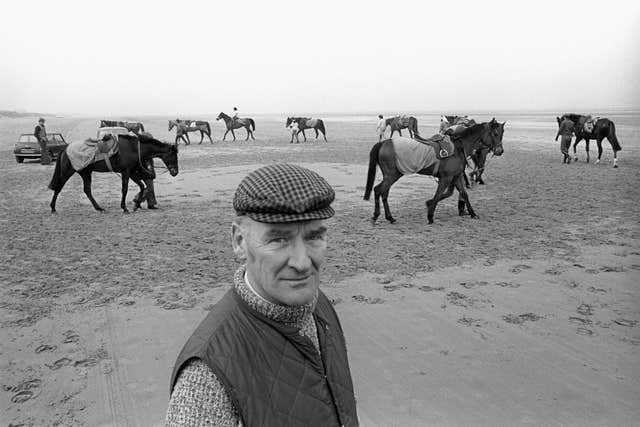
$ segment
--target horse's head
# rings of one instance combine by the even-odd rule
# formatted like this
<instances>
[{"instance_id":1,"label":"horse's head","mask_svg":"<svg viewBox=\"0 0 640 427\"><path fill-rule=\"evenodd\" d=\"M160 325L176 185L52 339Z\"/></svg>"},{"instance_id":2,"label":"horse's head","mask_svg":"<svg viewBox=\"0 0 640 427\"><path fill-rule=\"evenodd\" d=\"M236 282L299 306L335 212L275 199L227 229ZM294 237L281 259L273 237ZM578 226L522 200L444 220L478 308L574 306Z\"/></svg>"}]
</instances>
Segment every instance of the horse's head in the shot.
<instances>
[{"instance_id":1,"label":"horse's head","mask_svg":"<svg viewBox=\"0 0 640 427\"><path fill-rule=\"evenodd\" d=\"M502 143L504 132L504 127L507 122L499 123L493 118L489 123L490 128L490 132L493 138L493 142L492 149L495 155L498 156L502 155L504 151Z\"/></svg>"},{"instance_id":2,"label":"horse's head","mask_svg":"<svg viewBox=\"0 0 640 427\"><path fill-rule=\"evenodd\" d=\"M169 171L171 176L175 176L179 173L178 164L178 146L175 144L164 144L168 146L168 150L159 156Z\"/></svg>"},{"instance_id":3,"label":"horse's head","mask_svg":"<svg viewBox=\"0 0 640 427\"><path fill-rule=\"evenodd\" d=\"M287 117L286 122L286 123L285 127L289 127L291 124L293 120L293 118L291 117Z\"/></svg>"},{"instance_id":4,"label":"horse's head","mask_svg":"<svg viewBox=\"0 0 640 427\"><path fill-rule=\"evenodd\" d=\"M216 122L217 121L224 118L226 115L225 116L224 112L220 112L216 118Z\"/></svg>"},{"instance_id":5,"label":"horse's head","mask_svg":"<svg viewBox=\"0 0 640 427\"><path fill-rule=\"evenodd\" d=\"M171 120L169 120L168 131L171 131L172 130L175 125L176 127L176 122L175 122Z\"/></svg>"}]
</instances>

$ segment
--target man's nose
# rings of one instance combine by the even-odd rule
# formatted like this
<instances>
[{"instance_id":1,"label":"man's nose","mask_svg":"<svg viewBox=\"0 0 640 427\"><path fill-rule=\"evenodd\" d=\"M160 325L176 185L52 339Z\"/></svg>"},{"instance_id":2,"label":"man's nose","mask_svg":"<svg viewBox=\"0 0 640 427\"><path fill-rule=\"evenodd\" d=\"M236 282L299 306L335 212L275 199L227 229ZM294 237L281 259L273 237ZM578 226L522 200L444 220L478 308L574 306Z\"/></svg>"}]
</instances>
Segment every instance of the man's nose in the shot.
<instances>
[{"instance_id":1,"label":"man's nose","mask_svg":"<svg viewBox=\"0 0 640 427\"><path fill-rule=\"evenodd\" d=\"M302 238L296 238L294 242L290 247L289 262L288 261L289 266L299 271L305 271L311 268L312 263L308 251L309 249L305 243Z\"/></svg>"}]
</instances>

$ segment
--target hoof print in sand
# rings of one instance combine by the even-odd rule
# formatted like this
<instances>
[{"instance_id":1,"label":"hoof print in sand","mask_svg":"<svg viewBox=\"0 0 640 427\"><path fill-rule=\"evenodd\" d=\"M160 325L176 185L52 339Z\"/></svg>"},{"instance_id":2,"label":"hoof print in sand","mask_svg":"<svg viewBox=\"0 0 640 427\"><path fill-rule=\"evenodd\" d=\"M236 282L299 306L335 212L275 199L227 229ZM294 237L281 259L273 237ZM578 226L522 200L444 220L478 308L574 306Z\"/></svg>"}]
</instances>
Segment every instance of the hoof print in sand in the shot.
<instances>
[{"instance_id":1,"label":"hoof print in sand","mask_svg":"<svg viewBox=\"0 0 640 427\"><path fill-rule=\"evenodd\" d=\"M587 291L594 293L607 293L607 290L600 288L596 288L592 286L588 288L587 287Z\"/></svg>"},{"instance_id":2,"label":"hoof print in sand","mask_svg":"<svg viewBox=\"0 0 640 427\"><path fill-rule=\"evenodd\" d=\"M595 335L594 331L590 329L583 327L579 327L576 331L577 334L587 336L591 336Z\"/></svg>"},{"instance_id":3,"label":"hoof print in sand","mask_svg":"<svg viewBox=\"0 0 640 427\"><path fill-rule=\"evenodd\" d=\"M41 385L42 381L39 379L34 379L25 381L17 385L10 387L4 387L8 392L16 393L11 397L11 402L16 403L22 403L27 401L35 397L35 392L34 394L33 389L37 389Z\"/></svg>"},{"instance_id":4,"label":"hoof print in sand","mask_svg":"<svg viewBox=\"0 0 640 427\"><path fill-rule=\"evenodd\" d=\"M605 272L624 272L625 270L626 269L622 266L604 266L600 268L600 271Z\"/></svg>"},{"instance_id":5,"label":"hoof print in sand","mask_svg":"<svg viewBox=\"0 0 640 427\"><path fill-rule=\"evenodd\" d=\"M534 313L519 314L521 315L509 314L501 317L508 323L515 324L522 324L527 321L537 321L544 318L543 317Z\"/></svg>"},{"instance_id":6,"label":"hoof print in sand","mask_svg":"<svg viewBox=\"0 0 640 427\"><path fill-rule=\"evenodd\" d=\"M77 343L80 341L80 337L76 332L72 330L68 330L63 334L65 338L64 337L63 343Z\"/></svg>"},{"instance_id":7,"label":"hoof print in sand","mask_svg":"<svg viewBox=\"0 0 640 427\"><path fill-rule=\"evenodd\" d=\"M576 324L584 325L588 325L592 324L592 321L589 319L582 318L578 317L569 317L569 321Z\"/></svg>"},{"instance_id":8,"label":"hoof print in sand","mask_svg":"<svg viewBox=\"0 0 640 427\"><path fill-rule=\"evenodd\" d=\"M524 264L519 264L517 265L516 265L509 270L512 273L517 274L521 272L522 270L531 269L532 267L528 265Z\"/></svg>"},{"instance_id":9,"label":"hoof print in sand","mask_svg":"<svg viewBox=\"0 0 640 427\"><path fill-rule=\"evenodd\" d=\"M501 287L515 288L519 288L520 286L520 284L509 282L497 282L493 284Z\"/></svg>"},{"instance_id":10,"label":"hoof print in sand","mask_svg":"<svg viewBox=\"0 0 640 427\"><path fill-rule=\"evenodd\" d=\"M54 345L42 344L35 349L35 353L39 353L47 351L53 351L58 347Z\"/></svg>"},{"instance_id":11,"label":"hoof print in sand","mask_svg":"<svg viewBox=\"0 0 640 427\"><path fill-rule=\"evenodd\" d=\"M418 289L424 292L441 291L445 290L443 286L435 287L434 287L426 285L424 286L420 286Z\"/></svg>"},{"instance_id":12,"label":"hoof print in sand","mask_svg":"<svg viewBox=\"0 0 640 427\"><path fill-rule=\"evenodd\" d=\"M467 289L470 289L477 286L485 286L489 284L488 282L484 281L474 281L470 282L461 282L460 285Z\"/></svg>"},{"instance_id":13,"label":"hoof print in sand","mask_svg":"<svg viewBox=\"0 0 640 427\"><path fill-rule=\"evenodd\" d=\"M614 320L614 324L615 323L622 326L628 327L632 327L636 325L637 323L637 321L633 320L623 319L622 318Z\"/></svg>"},{"instance_id":14,"label":"hoof print in sand","mask_svg":"<svg viewBox=\"0 0 640 427\"><path fill-rule=\"evenodd\" d=\"M587 304L584 304L584 303L579 306L578 307L576 311L580 314L586 316L594 315L593 314L593 307Z\"/></svg>"},{"instance_id":15,"label":"hoof print in sand","mask_svg":"<svg viewBox=\"0 0 640 427\"><path fill-rule=\"evenodd\" d=\"M475 299L463 294L454 291L450 291L452 292L447 293L447 299L450 304L459 306L463 307L467 307L471 305L475 302Z\"/></svg>"},{"instance_id":16,"label":"hoof print in sand","mask_svg":"<svg viewBox=\"0 0 640 427\"><path fill-rule=\"evenodd\" d=\"M57 370L65 366L67 366L72 362L71 359L65 357L55 361L52 365L45 364L49 369L53 370Z\"/></svg>"},{"instance_id":17,"label":"hoof print in sand","mask_svg":"<svg viewBox=\"0 0 640 427\"><path fill-rule=\"evenodd\" d=\"M380 298L370 298L363 295L355 295L351 297L357 302L369 304L381 304L385 302L385 300Z\"/></svg>"},{"instance_id":18,"label":"hoof print in sand","mask_svg":"<svg viewBox=\"0 0 640 427\"><path fill-rule=\"evenodd\" d=\"M466 326L470 326L481 327L484 323L482 319L476 319L464 316L462 318L458 319L458 321L457 322Z\"/></svg>"}]
</instances>

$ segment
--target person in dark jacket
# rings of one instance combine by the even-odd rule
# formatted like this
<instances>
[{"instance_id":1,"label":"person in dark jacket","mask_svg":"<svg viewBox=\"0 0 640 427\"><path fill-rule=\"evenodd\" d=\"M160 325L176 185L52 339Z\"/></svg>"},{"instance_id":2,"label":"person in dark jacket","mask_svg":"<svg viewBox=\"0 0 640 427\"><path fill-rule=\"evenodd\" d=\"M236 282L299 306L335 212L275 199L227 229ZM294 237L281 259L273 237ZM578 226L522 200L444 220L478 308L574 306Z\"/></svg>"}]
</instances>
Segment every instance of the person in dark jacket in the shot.
<instances>
[{"instance_id":1,"label":"person in dark jacket","mask_svg":"<svg viewBox=\"0 0 640 427\"><path fill-rule=\"evenodd\" d=\"M137 193L133 200L136 205L138 206L146 200L148 209L158 209L155 194L153 181L156 177L153 159L148 159L142 163L145 169L146 170L141 170L140 174L145 185L145 190Z\"/></svg>"},{"instance_id":2,"label":"person in dark jacket","mask_svg":"<svg viewBox=\"0 0 640 427\"><path fill-rule=\"evenodd\" d=\"M311 170L290 164L282 163L262 167L248 174L237 187L233 203L237 215L232 223L232 245L235 256L245 263L235 273L233 286L212 309L184 346L177 359L170 384L171 394L165 422L167 426L213 425L218 426L359 426L344 334L337 315L328 299L320 289L320 274L327 248L327 219L333 216L334 190L321 176Z\"/></svg>"},{"instance_id":3,"label":"person in dark jacket","mask_svg":"<svg viewBox=\"0 0 640 427\"><path fill-rule=\"evenodd\" d=\"M47 145L48 140L45 125L45 118L40 118L34 130L34 135L38 142L40 147L41 157L41 165L47 165L51 164L51 159L49 151Z\"/></svg>"},{"instance_id":4,"label":"person in dark jacket","mask_svg":"<svg viewBox=\"0 0 640 427\"><path fill-rule=\"evenodd\" d=\"M570 148L575 125L573 121L565 117L562 121L559 121L559 127L558 132L554 140L557 141L559 136L561 136L561 151L564 157L563 159L563 163L570 164L571 160L569 153L569 148Z\"/></svg>"}]
</instances>

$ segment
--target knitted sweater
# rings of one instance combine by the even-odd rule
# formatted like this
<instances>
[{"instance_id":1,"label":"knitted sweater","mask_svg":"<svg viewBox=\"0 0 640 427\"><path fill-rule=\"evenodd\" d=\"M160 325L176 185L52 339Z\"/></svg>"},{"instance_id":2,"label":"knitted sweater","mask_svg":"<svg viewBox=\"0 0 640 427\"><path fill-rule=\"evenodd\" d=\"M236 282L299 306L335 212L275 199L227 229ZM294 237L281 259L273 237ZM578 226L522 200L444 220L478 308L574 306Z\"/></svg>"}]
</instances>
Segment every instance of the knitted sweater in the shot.
<instances>
[{"instance_id":1,"label":"knitted sweater","mask_svg":"<svg viewBox=\"0 0 640 427\"><path fill-rule=\"evenodd\" d=\"M203 361L194 359L184 367L178 377L170 399L165 422L165 426L189 426L212 425L226 427L242 426L238 414L222 384L208 366ZM300 334L309 338L319 352L319 342L315 322L312 315L317 301L317 297L309 304L302 306L287 306L271 303L256 293L246 279L245 267L241 266L236 272L234 278L235 291L251 308L268 317L289 326L294 326L299 329Z\"/></svg>"}]
</instances>

